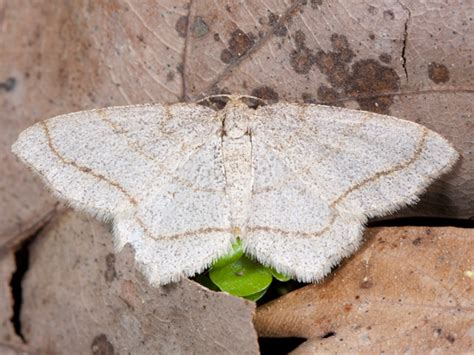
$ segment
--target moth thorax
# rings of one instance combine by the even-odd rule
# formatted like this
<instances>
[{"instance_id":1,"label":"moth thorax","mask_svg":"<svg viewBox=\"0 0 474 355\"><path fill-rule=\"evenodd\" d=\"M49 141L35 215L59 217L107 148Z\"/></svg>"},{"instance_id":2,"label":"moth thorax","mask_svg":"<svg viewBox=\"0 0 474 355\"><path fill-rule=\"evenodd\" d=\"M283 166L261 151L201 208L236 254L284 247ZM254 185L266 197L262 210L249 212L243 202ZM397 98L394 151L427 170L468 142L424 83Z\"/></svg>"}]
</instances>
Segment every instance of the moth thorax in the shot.
<instances>
[{"instance_id":1,"label":"moth thorax","mask_svg":"<svg viewBox=\"0 0 474 355\"><path fill-rule=\"evenodd\" d=\"M224 131L227 136L231 138L236 139L241 137L248 133L249 129L249 125L250 109L244 104L240 102L230 102L226 107L224 111Z\"/></svg>"}]
</instances>

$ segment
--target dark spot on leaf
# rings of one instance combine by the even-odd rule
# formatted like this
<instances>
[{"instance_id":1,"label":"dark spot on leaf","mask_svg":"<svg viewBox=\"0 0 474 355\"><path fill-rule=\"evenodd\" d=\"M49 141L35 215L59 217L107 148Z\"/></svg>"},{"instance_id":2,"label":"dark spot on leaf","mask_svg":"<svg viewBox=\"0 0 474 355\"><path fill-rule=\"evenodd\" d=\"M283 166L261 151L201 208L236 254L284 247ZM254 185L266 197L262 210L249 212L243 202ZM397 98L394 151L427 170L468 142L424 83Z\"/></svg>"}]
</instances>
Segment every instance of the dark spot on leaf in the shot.
<instances>
[{"instance_id":1,"label":"dark spot on leaf","mask_svg":"<svg viewBox=\"0 0 474 355\"><path fill-rule=\"evenodd\" d=\"M371 5L369 5L367 9L368 12L372 15L376 15L378 11L377 12L377 8Z\"/></svg>"},{"instance_id":2,"label":"dark spot on leaf","mask_svg":"<svg viewBox=\"0 0 474 355\"><path fill-rule=\"evenodd\" d=\"M449 71L447 67L445 65L433 62L428 64L428 75L430 79L434 82L438 84L441 83L446 83L450 79L449 75Z\"/></svg>"},{"instance_id":3,"label":"dark spot on leaf","mask_svg":"<svg viewBox=\"0 0 474 355\"><path fill-rule=\"evenodd\" d=\"M399 90L399 77L394 69L379 64L376 60L370 59L357 61L352 67L352 73L346 87L345 91L349 96L360 97L356 99L362 109L380 113L388 113L390 107L393 102L393 96L375 96L381 94L395 92Z\"/></svg>"},{"instance_id":4,"label":"dark spot on leaf","mask_svg":"<svg viewBox=\"0 0 474 355\"><path fill-rule=\"evenodd\" d=\"M139 34L136 36L139 42L144 43L145 43L144 37L143 34Z\"/></svg>"},{"instance_id":5,"label":"dark spot on leaf","mask_svg":"<svg viewBox=\"0 0 474 355\"><path fill-rule=\"evenodd\" d=\"M369 39L372 40L376 39L375 38L375 34L371 33L369 35Z\"/></svg>"},{"instance_id":6,"label":"dark spot on leaf","mask_svg":"<svg viewBox=\"0 0 474 355\"><path fill-rule=\"evenodd\" d=\"M323 0L311 0L310 3L312 8L315 9L316 9L323 4Z\"/></svg>"},{"instance_id":7,"label":"dark spot on leaf","mask_svg":"<svg viewBox=\"0 0 474 355\"><path fill-rule=\"evenodd\" d=\"M364 281L360 283L359 287L362 289L368 289L372 288L374 284L373 283L372 281L368 280L364 280Z\"/></svg>"},{"instance_id":8,"label":"dark spot on leaf","mask_svg":"<svg viewBox=\"0 0 474 355\"><path fill-rule=\"evenodd\" d=\"M202 17L198 16L197 16L194 21L192 28L192 30L194 37L199 38L204 36L209 32L209 28L207 24L203 19Z\"/></svg>"},{"instance_id":9,"label":"dark spot on leaf","mask_svg":"<svg viewBox=\"0 0 474 355\"><path fill-rule=\"evenodd\" d=\"M311 93L302 93L301 97L304 103L314 104L318 102L317 101Z\"/></svg>"},{"instance_id":10,"label":"dark spot on leaf","mask_svg":"<svg viewBox=\"0 0 474 355\"><path fill-rule=\"evenodd\" d=\"M321 72L327 76L331 85L335 87L341 87L348 83L349 77L349 65L348 65L354 56L353 52L349 47L346 37L342 35L332 34L331 39L332 45L335 50L332 52L318 51L316 55L316 63Z\"/></svg>"},{"instance_id":11,"label":"dark spot on leaf","mask_svg":"<svg viewBox=\"0 0 474 355\"><path fill-rule=\"evenodd\" d=\"M351 48L350 50L349 44L346 37L344 35L332 34L331 37L332 46L339 55L341 61L348 63L353 59L355 55Z\"/></svg>"},{"instance_id":12,"label":"dark spot on leaf","mask_svg":"<svg viewBox=\"0 0 474 355\"><path fill-rule=\"evenodd\" d=\"M13 91L15 89L17 82L15 78L13 77L11 77L6 80L7 81L1 82L0 83L0 89L2 89L6 91L7 92Z\"/></svg>"},{"instance_id":13,"label":"dark spot on leaf","mask_svg":"<svg viewBox=\"0 0 474 355\"><path fill-rule=\"evenodd\" d=\"M231 63L233 59L234 58L232 54L228 49L224 49L221 53L221 54L220 58L222 62L227 63Z\"/></svg>"},{"instance_id":14,"label":"dark spot on leaf","mask_svg":"<svg viewBox=\"0 0 474 355\"><path fill-rule=\"evenodd\" d=\"M180 64L177 64L176 69L178 73L183 74L183 72L184 68L182 63L178 63Z\"/></svg>"},{"instance_id":15,"label":"dark spot on leaf","mask_svg":"<svg viewBox=\"0 0 474 355\"><path fill-rule=\"evenodd\" d=\"M392 59L392 58L389 54L385 53L383 53L379 56L379 60L384 63L390 63Z\"/></svg>"},{"instance_id":16,"label":"dark spot on leaf","mask_svg":"<svg viewBox=\"0 0 474 355\"><path fill-rule=\"evenodd\" d=\"M310 70L312 66L316 63L316 58L314 55L312 50L306 47L305 40L306 42L306 38L305 33L298 29L293 37L295 43L297 48L290 53L290 63L293 68L297 73L302 74L307 74Z\"/></svg>"},{"instance_id":17,"label":"dark spot on leaf","mask_svg":"<svg viewBox=\"0 0 474 355\"><path fill-rule=\"evenodd\" d=\"M298 49L300 49L306 47L305 40L306 42L306 35L301 30L297 30L293 37L293 38L296 45Z\"/></svg>"},{"instance_id":18,"label":"dark spot on leaf","mask_svg":"<svg viewBox=\"0 0 474 355\"><path fill-rule=\"evenodd\" d=\"M332 337L336 335L336 332L332 331L330 331L328 332L321 337L324 339L326 339Z\"/></svg>"},{"instance_id":19,"label":"dark spot on leaf","mask_svg":"<svg viewBox=\"0 0 474 355\"><path fill-rule=\"evenodd\" d=\"M392 10L385 10L383 13L383 18L386 20L394 20L395 18L395 16Z\"/></svg>"},{"instance_id":20,"label":"dark spot on leaf","mask_svg":"<svg viewBox=\"0 0 474 355\"><path fill-rule=\"evenodd\" d=\"M319 99L321 103L330 103L334 105L335 101L339 98L339 93L335 90L331 88L324 85L321 85L318 89L317 93L318 99Z\"/></svg>"},{"instance_id":21,"label":"dark spot on leaf","mask_svg":"<svg viewBox=\"0 0 474 355\"><path fill-rule=\"evenodd\" d=\"M293 68L297 73L302 74L306 74L310 71L311 67L314 63L314 57L309 49L304 49L297 51L293 51L290 56L290 61Z\"/></svg>"},{"instance_id":22,"label":"dark spot on leaf","mask_svg":"<svg viewBox=\"0 0 474 355\"><path fill-rule=\"evenodd\" d=\"M320 71L327 76L327 78L332 87L333 92L322 86L318 91L318 99L324 102L327 102L338 93L340 98L342 94L355 99L358 102L361 109L381 113L388 113L390 105L393 103L393 95L380 95L387 92L391 94L399 89L399 77L393 68L381 65L378 61L371 59L360 60L349 66L355 54L350 48L346 37L342 35L332 34L331 40L334 51L318 51L316 55L316 63Z\"/></svg>"},{"instance_id":23,"label":"dark spot on leaf","mask_svg":"<svg viewBox=\"0 0 474 355\"><path fill-rule=\"evenodd\" d=\"M216 42L219 42L220 40L220 35L217 33L215 33L213 37Z\"/></svg>"},{"instance_id":24,"label":"dark spot on leaf","mask_svg":"<svg viewBox=\"0 0 474 355\"><path fill-rule=\"evenodd\" d=\"M352 309L352 305L350 304L345 304L343 308L346 313L351 311Z\"/></svg>"},{"instance_id":25,"label":"dark spot on leaf","mask_svg":"<svg viewBox=\"0 0 474 355\"><path fill-rule=\"evenodd\" d=\"M109 342L105 334L100 334L94 338L92 343L91 346L91 350L93 355L114 355L114 349L113 345Z\"/></svg>"},{"instance_id":26,"label":"dark spot on leaf","mask_svg":"<svg viewBox=\"0 0 474 355\"><path fill-rule=\"evenodd\" d=\"M166 80L169 82L174 80L175 75L173 71L169 71L171 72L168 72L166 76Z\"/></svg>"},{"instance_id":27,"label":"dark spot on leaf","mask_svg":"<svg viewBox=\"0 0 474 355\"><path fill-rule=\"evenodd\" d=\"M251 95L262 99L266 101L266 102L270 104L273 103L278 102L279 98L279 97L278 93L274 91L271 87L265 86L260 86L251 91Z\"/></svg>"},{"instance_id":28,"label":"dark spot on leaf","mask_svg":"<svg viewBox=\"0 0 474 355\"><path fill-rule=\"evenodd\" d=\"M250 32L247 34L242 31L242 30L238 29L231 34L231 38L228 42L228 48L223 50L221 53L221 60L225 63L230 63L234 61L245 54L248 50L252 48L255 43L255 36Z\"/></svg>"},{"instance_id":29,"label":"dark spot on leaf","mask_svg":"<svg viewBox=\"0 0 474 355\"><path fill-rule=\"evenodd\" d=\"M283 37L287 35L288 31L287 27L281 22L278 20L280 20L279 16L275 15L274 13L270 12L268 16L268 20L269 24L273 29L273 34L280 37Z\"/></svg>"},{"instance_id":30,"label":"dark spot on leaf","mask_svg":"<svg viewBox=\"0 0 474 355\"><path fill-rule=\"evenodd\" d=\"M178 20L175 25L175 28L178 33L179 36L184 38L185 37L186 37L187 32L188 20L188 16L180 16Z\"/></svg>"},{"instance_id":31,"label":"dark spot on leaf","mask_svg":"<svg viewBox=\"0 0 474 355\"><path fill-rule=\"evenodd\" d=\"M104 274L106 282L111 282L117 277L117 273L115 267L115 255L112 253L108 253L105 259L106 263L106 267L105 274Z\"/></svg>"},{"instance_id":32,"label":"dark spot on leaf","mask_svg":"<svg viewBox=\"0 0 474 355\"><path fill-rule=\"evenodd\" d=\"M446 338L452 345L455 341L455 338L452 334L448 334L446 337Z\"/></svg>"},{"instance_id":33,"label":"dark spot on leaf","mask_svg":"<svg viewBox=\"0 0 474 355\"><path fill-rule=\"evenodd\" d=\"M412 243L415 247L416 246L420 245L422 241L422 238L419 237L415 239L412 241Z\"/></svg>"}]
</instances>

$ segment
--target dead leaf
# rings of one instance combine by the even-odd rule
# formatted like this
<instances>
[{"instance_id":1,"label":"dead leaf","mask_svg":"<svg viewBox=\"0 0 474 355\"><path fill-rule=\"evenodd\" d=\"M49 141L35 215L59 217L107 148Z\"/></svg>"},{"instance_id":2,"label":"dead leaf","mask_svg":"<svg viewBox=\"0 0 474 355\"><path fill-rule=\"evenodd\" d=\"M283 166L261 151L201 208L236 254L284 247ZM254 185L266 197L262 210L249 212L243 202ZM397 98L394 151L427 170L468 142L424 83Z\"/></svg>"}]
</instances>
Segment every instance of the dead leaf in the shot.
<instances>
[{"instance_id":1,"label":"dead leaf","mask_svg":"<svg viewBox=\"0 0 474 355\"><path fill-rule=\"evenodd\" d=\"M310 339L295 350L294 354L337 352L380 353L386 351L400 353L426 353L430 352L455 353L467 352L473 350L474 334L474 280L473 275L474 245L474 233L472 229L412 227L374 228L366 232L366 242L361 250L341 267L325 282L304 287L257 309L255 324L259 336L276 337L302 337Z\"/></svg>"},{"instance_id":2,"label":"dead leaf","mask_svg":"<svg viewBox=\"0 0 474 355\"><path fill-rule=\"evenodd\" d=\"M40 353L91 353L95 354L128 353L140 354L161 353L167 354L180 353L232 353L253 354L258 353L257 337L252 322L254 303L224 294L207 290L195 282L187 280L158 288L150 287L135 267L132 250L126 248L118 255L112 254L112 237L105 227L94 220L68 212L55 220L48 227L33 243L30 250L30 268L23 282L24 302L22 309L22 329L29 344Z\"/></svg>"}]
</instances>

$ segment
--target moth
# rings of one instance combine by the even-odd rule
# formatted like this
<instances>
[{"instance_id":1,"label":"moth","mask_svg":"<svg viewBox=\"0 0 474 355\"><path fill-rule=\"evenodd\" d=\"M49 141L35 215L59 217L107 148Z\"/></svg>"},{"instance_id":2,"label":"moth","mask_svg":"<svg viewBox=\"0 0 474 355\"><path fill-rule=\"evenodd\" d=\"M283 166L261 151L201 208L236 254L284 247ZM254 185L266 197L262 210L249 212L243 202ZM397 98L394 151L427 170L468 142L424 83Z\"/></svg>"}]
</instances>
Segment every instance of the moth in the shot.
<instances>
[{"instance_id":1,"label":"moth","mask_svg":"<svg viewBox=\"0 0 474 355\"><path fill-rule=\"evenodd\" d=\"M343 258L354 252L361 242L364 225L368 218L386 215L406 205L414 203L431 182L450 169L458 158L456 150L440 135L416 123L378 114L336 107L282 102L250 109L244 102L245 96L228 96L228 104L220 111L196 103L156 104L105 108L62 115L38 123L23 132L11 148L18 157L40 175L57 196L75 208L112 223L116 250L128 243L134 248L137 263L152 285L163 285L203 271L217 259L230 251L232 243L239 237L247 254L279 272L303 282L319 281Z\"/></svg>"}]
</instances>

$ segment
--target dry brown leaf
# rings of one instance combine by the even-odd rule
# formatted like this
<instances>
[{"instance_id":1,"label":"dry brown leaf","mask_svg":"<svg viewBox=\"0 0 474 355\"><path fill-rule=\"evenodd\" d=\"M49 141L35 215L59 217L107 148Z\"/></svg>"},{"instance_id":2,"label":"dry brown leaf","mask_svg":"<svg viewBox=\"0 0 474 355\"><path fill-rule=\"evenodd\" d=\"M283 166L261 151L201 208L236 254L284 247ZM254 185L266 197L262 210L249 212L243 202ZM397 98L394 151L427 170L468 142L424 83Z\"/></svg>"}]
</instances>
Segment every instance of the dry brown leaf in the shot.
<instances>
[{"instance_id":1,"label":"dry brown leaf","mask_svg":"<svg viewBox=\"0 0 474 355\"><path fill-rule=\"evenodd\" d=\"M98 354L127 353L139 354L210 353L232 353L253 354L258 353L257 337L252 322L254 303L224 294L210 291L192 281L187 280L158 288L150 287L135 267L131 250L127 248L117 255L112 253L112 237L105 227L91 219L69 212L55 220L31 245L30 268L23 283L24 303L22 310L22 329L29 344L41 353L83 354L88 353Z\"/></svg>"},{"instance_id":2,"label":"dry brown leaf","mask_svg":"<svg viewBox=\"0 0 474 355\"><path fill-rule=\"evenodd\" d=\"M386 351L398 353L426 353L430 352L457 353L472 351L474 344L474 233L472 229L412 227L374 228L366 232L367 241L359 252L345 263L325 282L304 287L257 309L255 324L259 336L280 337L302 337L310 339L295 350L294 354L337 352L381 353Z\"/></svg>"},{"instance_id":3,"label":"dry brown leaf","mask_svg":"<svg viewBox=\"0 0 474 355\"><path fill-rule=\"evenodd\" d=\"M27 347L22 345L18 346L2 344L0 344L0 354L5 355L26 355L31 354L33 355L33 353L29 352Z\"/></svg>"},{"instance_id":4,"label":"dry brown leaf","mask_svg":"<svg viewBox=\"0 0 474 355\"><path fill-rule=\"evenodd\" d=\"M304 0L289 1L275 0L238 3L231 1L139 0L55 1L40 0L25 6L20 2L0 0L0 104L2 108L0 123L0 159L1 163L0 192L0 244L28 234L42 224L55 205L36 178L15 160L9 148L19 132L34 122L57 114L95 107L155 101L166 102L189 100L222 91L253 94L270 100L321 102L388 113L422 123L446 136L463 155L463 159L452 173L433 186L420 205L399 215L474 217L473 107L474 73L472 64L474 27L468 14L474 12L474 5L467 1L449 5L443 3L403 1L389 2Z\"/></svg>"}]
</instances>

